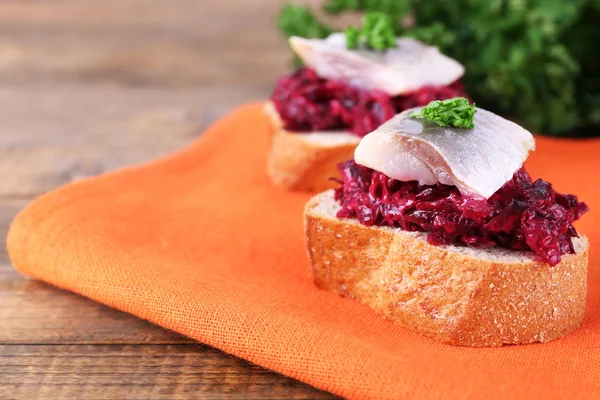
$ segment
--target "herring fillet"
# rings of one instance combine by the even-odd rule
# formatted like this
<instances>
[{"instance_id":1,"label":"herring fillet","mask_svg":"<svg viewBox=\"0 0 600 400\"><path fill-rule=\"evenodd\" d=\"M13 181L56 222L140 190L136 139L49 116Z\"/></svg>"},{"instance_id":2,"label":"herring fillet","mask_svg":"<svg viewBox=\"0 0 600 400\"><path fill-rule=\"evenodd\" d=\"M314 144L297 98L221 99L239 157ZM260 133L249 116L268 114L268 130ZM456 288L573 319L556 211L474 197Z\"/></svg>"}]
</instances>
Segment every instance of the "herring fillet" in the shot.
<instances>
[{"instance_id":1,"label":"herring fillet","mask_svg":"<svg viewBox=\"0 0 600 400\"><path fill-rule=\"evenodd\" d=\"M345 81L355 86L365 89L377 89L385 92L392 96L413 92L425 86L446 86L458 80L464 73L465 69L461 64L439 52L438 48L430 46L411 38L396 38L398 47L382 51L378 51L363 49L347 49L344 33L334 33L325 39L310 39L293 36L289 39L289 43L294 52L301 58L305 65L315 70L320 77Z\"/></svg>"},{"instance_id":2,"label":"herring fillet","mask_svg":"<svg viewBox=\"0 0 600 400\"><path fill-rule=\"evenodd\" d=\"M478 108L474 118L474 129L464 129L438 126L426 120L409 117L412 113L420 111L421 106L400 113L363 138L355 151L355 162L383 173L391 178L403 181L415 180L424 185L439 183L456 186L463 196L490 198L522 166L530 151L535 150L535 142L531 133L518 125L486 110Z\"/></svg>"}]
</instances>

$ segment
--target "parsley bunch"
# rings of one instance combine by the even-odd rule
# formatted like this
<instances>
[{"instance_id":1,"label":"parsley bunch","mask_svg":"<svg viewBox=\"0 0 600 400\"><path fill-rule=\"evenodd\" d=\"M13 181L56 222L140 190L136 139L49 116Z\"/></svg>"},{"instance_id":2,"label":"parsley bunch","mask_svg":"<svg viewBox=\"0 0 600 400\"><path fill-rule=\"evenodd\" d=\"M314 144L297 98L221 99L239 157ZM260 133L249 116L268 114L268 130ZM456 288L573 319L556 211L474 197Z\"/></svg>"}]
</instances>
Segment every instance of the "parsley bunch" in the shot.
<instances>
[{"instance_id":1,"label":"parsley bunch","mask_svg":"<svg viewBox=\"0 0 600 400\"><path fill-rule=\"evenodd\" d=\"M381 51L389 48L393 48L397 47L396 38L391 19L388 15L381 12L370 12L364 15L362 30L352 27L346 28L345 33L347 49L357 49L362 43L368 48Z\"/></svg>"},{"instance_id":2,"label":"parsley bunch","mask_svg":"<svg viewBox=\"0 0 600 400\"><path fill-rule=\"evenodd\" d=\"M308 8L298 4L287 4L282 8L277 21L277 25L280 30L286 37L295 36L314 38L323 38L328 36L333 30L325 24L320 23L314 15Z\"/></svg>"},{"instance_id":3,"label":"parsley bunch","mask_svg":"<svg viewBox=\"0 0 600 400\"><path fill-rule=\"evenodd\" d=\"M323 7L326 12L333 15L348 11L361 11L366 12L373 11L382 12L388 15L393 19L396 19L393 17L400 17L406 14L409 10L409 5L407 1L391 0L330 0L325 2Z\"/></svg>"},{"instance_id":4,"label":"parsley bunch","mask_svg":"<svg viewBox=\"0 0 600 400\"><path fill-rule=\"evenodd\" d=\"M379 12L387 15L397 36L409 36L439 47L441 51L465 65L466 73L462 80L470 97L476 100L478 105L514 119L532 130L542 133L567 136L600 135L600 25L600 0L495 0L485 1L463 0L324 0L323 9L327 14L336 15L346 12ZM309 37L325 37L335 29L318 21L306 6L295 5L293 14L287 5L280 17L280 25L285 34ZM357 30L349 34L352 40L357 40Z\"/></svg>"},{"instance_id":5,"label":"parsley bunch","mask_svg":"<svg viewBox=\"0 0 600 400\"><path fill-rule=\"evenodd\" d=\"M447 126L461 128L474 128L473 122L476 109L474 103L470 105L467 99L463 97L456 97L456 98L444 100L436 100L431 102L417 113L412 113L410 117L422 118L430 121L440 126Z\"/></svg>"}]
</instances>

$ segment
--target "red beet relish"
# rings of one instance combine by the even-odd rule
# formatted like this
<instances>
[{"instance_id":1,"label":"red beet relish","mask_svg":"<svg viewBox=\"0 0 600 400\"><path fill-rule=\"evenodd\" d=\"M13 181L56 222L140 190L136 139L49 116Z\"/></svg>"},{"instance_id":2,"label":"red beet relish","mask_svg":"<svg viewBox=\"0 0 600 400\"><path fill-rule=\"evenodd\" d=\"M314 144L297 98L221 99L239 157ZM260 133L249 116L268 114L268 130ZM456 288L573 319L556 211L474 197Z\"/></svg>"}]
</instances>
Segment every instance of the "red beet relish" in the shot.
<instances>
[{"instance_id":1,"label":"red beet relish","mask_svg":"<svg viewBox=\"0 0 600 400\"><path fill-rule=\"evenodd\" d=\"M357 164L351 160L339 165L342 176L341 186L335 190L335 198L342 206L337 216L341 218L355 218L363 225L390 226L409 231L428 231L427 242L436 245L450 244L481 248L497 246L510 249L533 251L535 259L553 265L559 264L562 254L575 252L570 238L579 237L572 223L588 211L587 204L578 201L574 195L556 193L549 182L539 179L533 182L523 167L488 200L462 197L457 187L439 184L431 186L420 185L415 181L404 182L392 179L381 173Z\"/></svg>"},{"instance_id":2,"label":"red beet relish","mask_svg":"<svg viewBox=\"0 0 600 400\"><path fill-rule=\"evenodd\" d=\"M462 84L458 81L448 86L426 86L411 94L393 97L382 91L376 90L363 90L349 85L345 82L320 78L313 69L302 68L290 75L279 78L271 98L284 124L285 129L302 132L336 130L347 130L361 137L372 131L401 111L414 107L427 105L434 100L442 100L460 96L466 97Z\"/></svg>"}]
</instances>

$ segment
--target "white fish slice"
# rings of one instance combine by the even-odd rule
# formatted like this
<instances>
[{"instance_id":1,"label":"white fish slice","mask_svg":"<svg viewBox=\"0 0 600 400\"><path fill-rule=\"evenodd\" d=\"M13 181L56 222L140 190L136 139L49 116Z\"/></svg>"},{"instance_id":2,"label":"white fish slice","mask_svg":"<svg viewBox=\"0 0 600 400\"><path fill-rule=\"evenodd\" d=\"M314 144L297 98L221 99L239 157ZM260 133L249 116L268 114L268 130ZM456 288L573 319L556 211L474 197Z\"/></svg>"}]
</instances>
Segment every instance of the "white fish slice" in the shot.
<instances>
[{"instance_id":1,"label":"white fish slice","mask_svg":"<svg viewBox=\"0 0 600 400\"><path fill-rule=\"evenodd\" d=\"M325 39L309 39L298 37L291 37L288 42L294 51L308 67L315 69L318 75L324 78L342 80L360 88L369 89L379 89L393 96L413 92L427 85L440 86L449 85L457 80L463 75L465 70L463 66L455 60L444 55L436 48L410 38L397 38L398 48L394 48L383 51L376 51L364 49L350 50L346 48L346 42L344 33L334 33Z\"/></svg>"},{"instance_id":2,"label":"white fish slice","mask_svg":"<svg viewBox=\"0 0 600 400\"><path fill-rule=\"evenodd\" d=\"M403 181L415 180L424 185L439 183L456 186L463 196L489 198L521 168L530 151L535 150L535 141L531 133L518 125L484 109L478 108L474 118L474 129L464 129L438 126L426 120L409 117L412 113L420 111L421 106L400 113L363 138L355 151L355 162L380 172L391 178Z\"/></svg>"}]
</instances>

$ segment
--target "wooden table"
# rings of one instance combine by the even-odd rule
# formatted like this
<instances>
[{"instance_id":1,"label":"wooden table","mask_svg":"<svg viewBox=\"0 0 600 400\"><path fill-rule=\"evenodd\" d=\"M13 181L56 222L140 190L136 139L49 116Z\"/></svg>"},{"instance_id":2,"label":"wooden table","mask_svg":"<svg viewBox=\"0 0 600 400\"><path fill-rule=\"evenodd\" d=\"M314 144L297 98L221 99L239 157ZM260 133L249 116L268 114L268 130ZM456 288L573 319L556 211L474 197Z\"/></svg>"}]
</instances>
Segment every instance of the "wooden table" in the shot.
<instances>
[{"instance_id":1,"label":"wooden table","mask_svg":"<svg viewBox=\"0 0 600 400\"><path fill-rule=\"evenodd\" d=\"M211 122L238 104L267 97L276 77L289 69L289 52L273 28L273 19L282 1L270 0L85 0L1 0L0 9L0 228L4 237L14 215L39 194L73 180L152 159L184 147ZM86 299L22 277L13 270L4 249L0 253L0 399L175 398L329 398L333 396L155 326Z\"/></svg>"}]
</instances>

